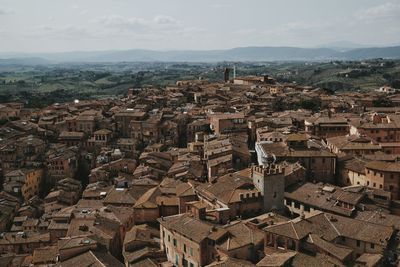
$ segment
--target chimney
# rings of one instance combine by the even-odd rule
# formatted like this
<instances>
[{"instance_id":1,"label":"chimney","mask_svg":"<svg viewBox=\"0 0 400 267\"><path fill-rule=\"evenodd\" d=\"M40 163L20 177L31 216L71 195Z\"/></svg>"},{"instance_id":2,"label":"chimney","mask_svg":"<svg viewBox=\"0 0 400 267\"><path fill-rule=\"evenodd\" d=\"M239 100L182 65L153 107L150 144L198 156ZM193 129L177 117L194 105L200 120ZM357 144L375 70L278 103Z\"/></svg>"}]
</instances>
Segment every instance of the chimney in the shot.
<instances>
[{"instance_id":1,"label":"chimney","mask_svg":"<svg viewBox=\"0 0 400 267\"><path fill-rule=\"evenodd\" d=\"M80 231L84 231L85 232L89 230L88 226L84 224L82 225L80 225L79 228Z\"/></svg>"},{"instance_id":2,"label":"chimney","mask_svg":"<svg viewBox=\"0 0 400 267\"><path fill-rule=\"evenodd\" d=\"M206 218L206 208L202 206L199 206L202 204L199 202L193 204L191 204L190 207L191 212L195 218L199 219L200 220L205 220Z\"/></svg>"},{"instance_id":3,"label":"chimney","mask_svg":"<svg viewBox=\"0 0 400 267\"><path fill-rule=\"evenodd\" d=\"M336 222L337 220L332 214L329 219L331 222Z\"/></svg>"},{"instance_id":4,"label":"chimney","mask_svg":"<svg viewBox=\"0 0 400 267\"><path fill-rule=\"evenodd\" d=\"M197 210L196 209L196 214L195 214L197 219L201 220L205 220L206 218L206 208L196 208Z\"/></svg>"}]
</instances>

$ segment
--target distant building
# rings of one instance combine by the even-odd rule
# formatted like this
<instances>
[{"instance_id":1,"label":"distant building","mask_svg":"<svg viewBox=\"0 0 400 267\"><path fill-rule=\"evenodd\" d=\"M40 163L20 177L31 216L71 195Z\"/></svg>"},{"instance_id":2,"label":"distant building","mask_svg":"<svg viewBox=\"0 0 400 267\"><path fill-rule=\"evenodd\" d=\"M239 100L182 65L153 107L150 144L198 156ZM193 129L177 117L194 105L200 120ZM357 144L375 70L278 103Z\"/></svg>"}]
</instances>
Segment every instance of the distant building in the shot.
<instances>
[{"instance_id":1,"label":"distant building","mask_svg":"<svg viewBox=\"0 0 400 267\"><path fill-rule=\"evenodd\" d=\"M399 185L400 177L400 163L396 162L397 163L390 162L376 161L372 161L365 164L365 168L366 186L372 188L384 190L391 193L392 197L395 199L400 199L400 189Z\"/></svg>"},{"instance_id":2,"label":"distant building","mask_svg":"<svg viewBox=\"0 0 400 267\"><path fill-rule=\"evenodd\" d=\"M3 187L6 192L10 193L22 198L25 201L29 200L32 197L38 195L39 191L39 187L41 182L43 178L43 169L17 169L19 170L12 171L6 174L4 177Z\"/></svg>"},{"instance_id":3,"label":"distant building","mask_svg":"<svg viewBox=\"0 0 400 267\"><path fill-rule=\"evenodd\" d=\"M235 222L225 227L216 226L206 220L204 207L189 213L157 219L160 224L161 249L165 251L168 261L179 267L196 267L205 266L216 261L220 260L221 256L234 257L238 259L253 261L258 261L257 251L263 246L263 236L262 232L249 226L243 222Z\"/></svg>"},{"instance_id":4,"label":"distant building","mask_svg":"<svg viewBox=\"0 0 400 267\"><path fill-rule=\"evenodd\" d=\"M314 181L333 182L334 176L336 172L336 154L330 152L320 144L314 141L306 134L292 134L287 136L286 141L284 142L273 143L269 142L260 142L256 143L256 149L258 164L261 165L267 166L271 163L278 163L283 161L294 162L298 162L306 169L306 176L309 180Z\"/></svg>"},{"instance_id":5,"label":"distant building","mask_svg":"<svg viewBox=\"0 0 400 267\"><path fill-rule=\"evenodd\" d=\"M376 90L378 92L385 93L389 94L390 93L394 93L398 90L389 86L383 86Z\"/></svg>"},{"instance_id":6,"label":"distant building","mask_svg":"<svg viewBox=\"0 0 400 267\"><path fill-rule=\"evenodd\" d=\"M211 114L209 115L210 125L211 130L218 134L218 135L223 134L235 132L246 132L247 130L247 126L245 118L243 113L219 113L215 114Z\"/></svg>"},{"instance_id":7,"label":"distant building","mask_svg":"<svg viewBox=\"0 0 400 267\"><path fill-rule=\"evenodd\" d=\"M271 164L267 166L252 166L251 169L252 179L255 186L261 193L263 197L263 211L268 212L274 210L283 210L284 208L285 177L285 168L279 165Z\"/></svg>"},{"instance_id":8,"label":"distant building","mask_svg":"<svg viewBox=\"0 0 400 267\"><path fill-rule=\"evenodd\" d=\"M234 84L243 85L251 85L270 84L274 84L275 82L275 80L267 75L263 76L249 76L239 77L235 77L233 81Z\"/></svg>"},{"instance_id":9,"label":"distant building","mask_svg":"<svg viewBox=\"0 0 400 267\"><path fill-rule=\"evenodd\" d=\"M271 247L278 249L298 252L303 251L310 253L321 253L330 256L337 260L342 264L347 265L353 262L362 255L366 253L381 254L386 252L391 244L393 235L395 230L391 227L381 225L322 212L315 212L309 216L299 217L284 223L269 226L264 228L265 234L265 247L266 253Z\"/></svg>"},{"instance_id":10,"label":"distant building","mask_svg":"<svg viewBox=\"0 0 400 267\"><path fill-rule=\"evenodd\" d=\"M349 134L350 127L346 119L340 118L320 117L318 118L309 118L305 120L305 131L310 134L318 136L322 138L326 138L345 135Z\"/></svg>"}]
</instances>

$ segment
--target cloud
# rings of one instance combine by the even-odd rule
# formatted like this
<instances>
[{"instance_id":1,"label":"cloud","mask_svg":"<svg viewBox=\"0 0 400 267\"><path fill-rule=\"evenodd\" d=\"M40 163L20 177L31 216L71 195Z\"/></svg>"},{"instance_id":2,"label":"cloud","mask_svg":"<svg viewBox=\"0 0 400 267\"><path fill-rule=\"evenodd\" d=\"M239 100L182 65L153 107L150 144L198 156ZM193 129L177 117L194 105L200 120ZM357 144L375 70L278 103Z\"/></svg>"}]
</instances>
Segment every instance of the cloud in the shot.
<instances>
[{"instance_id":1,"label":"cloud","mask_svg":"<svg viewBox=\"0 0 400 267\"><path fill-rule=\"evenodd\" d=\"M206 31L202 28L184 24L184 23L173 17L165 15L157 15L149 18L129 16L110 15L101 17L91 20L87 26L90 31L95 31L96 38L106 40L124 40L124 44L128 45L130 43L137 46L138 43L142 43L146 47L156 47L161 43L165 44L164 48L173 48L176 42L180 42L180 45L185 42L189 42L199 38L199 36L204 36Z\"/></svg>"},{"instance_id":2,"label":"cloud","mask_svg":"<svg viewBox=\"0 0 400 267\"><path fill-rule=\"evenodd\" d=\"M159 16L154 17L153 21L157 24L162 25L177 25L180 23L177 20L169 16L161 15L157 15Z\"/></svg>"},{"instance_id":3,"label":"cloud","mask_svg":"<svg viewBox=\"0 0 400 267\"><path fill-rule=\"evenodd\" d=\"M158 15L151 19L147 19L138 17L125 17L118 15L108 15L110 16L105 16L95 19L93 22L97 24L101 24L107 27L110 27L122 29L141 30L145 29L148 30L153 30L161 28L170 28L183 27L182 23L172 17L164 15Z\"/></svg>"},{"instance_id":4,"label":"cloud","mask_svg":"<svg viewBox=\"0 0 400 267\"><path fill-rule=\"evenodd\" d=\"M211 5L211 8L216 9L227 9L233 6L231 5L233 4L227 3L215 3Z\"/></svg>"},{"instance_id":5,"label":"cloud","mask_svg":"<svg viewBox=\"0 0 400 267\"><path fill-rule=\"evenodd\" d=\"M331 21L318 21L318 23L312 23L302 20L292 21L272 27L243 28L235 31L233 36L231 39L234 46L242 44L244 39L248 43L261 46L267 45L268 46L302 46L309 47L316 43L323 43L327 41L331 38L331 33L335 31L335 27L336 23Z\"/></svg>"},{"instance_id":6,"label":"cloud","mask_svg":"<svg viewBox=\"0 0 400 267\"><path fill-rule=\"evenodd\" d=\"M269 35L281 38L282 39L286 39L290 40L295 39L305 39L309 38L313 36L321 35L331 24L322 22L313 24L302 21L296 21L294 22L290 22L281 25L275 28L267 29L261 32L265 34L265 35Z\"/></svg>"},{"instance_id":7,"label":"cloud","mask_svg":"<svg viewBox=\"0 0 400 267\"><path fill-rule=\"evenodd\" d=\"M63 27L56 27L45 25L41 25L26 33L27 37L35 38L52 39L73 40L86 39L92 39L99 38L99 36L95 34L83 27L77 26L68 25Z\"/></svg>"},{"instance_id":8,"label":"cloud","mask_svg":"<svg viewBox=\"0 0 400 267\"><path fill-rule=\"evenodd\" d=\"M241 28L237 30L236 29L235 34L242 35L256 34L260 31L256 28Z\"/></svg>"},{"instance_id":9,"label":"cloud","mask_svg":"<svg viewBox=\"0 0 400 267\"><path fill-rule=\"evenodd\" d=\"M179 21L172 17L164 15L158 15L147 19L139 17L128 17L117 15L109 15L94 19L85 24L78 25L70 24L72 25L57 26L52 23L55 17L51 16L47 18L49 23L37 26L28 31L25 31L20 35L31 39L62 40L77 40L81 41L90 40L112 40L159 41L168 41L174 38L178 35L190 38L204 31L203 29L194 27L186 27Z\"/></svg>"},{"instance_id":10,"label":"cloud","mask_svg":"<svg viewBox=\"0 0 400 267\"><path fill-rule=\"evenodd\" d=\"M125 17L118 15L112 15L108 16L105 16L98 18L93 21L96 24L100 24L106 27L114 28L127 29L132 29L136 30L140 29L144 29L150 26L150 22L138 17Z\"/></svg>"},{"instance_id":11,"label":"cloud","mask_svg":"<svg viewBox=\"0 0 400 267\"><path fill-rule=\"evenodd\" d=\"M98 26L102 26L101 29L107 28L114 32L134 34L161 34L161 35L165 34L180 33L184 32L186 33L191 31L196 32L202 31L198 28L185 26L182 22L170 16L162 15L158 15L150 19L147 19L139 17L125 17L118 15L110 15L94 19L96 20L91 21Z\"/></svg>"},{"instance_id":12,"label":"cloud","mask_svg":"<svg viewBox=\"0 0 400 267\"><path fill-rule=\"evenodd\" d=\"M369 21L387 19L399 18L400 10L400 4L396 3L391 3L390 2L359 11L356 15L356 18L360 20Z\"/></svg>"},{"instance_id":13,"label":"cloud","mask_svg":"<svg viewBox=\"0 0 400 267\"><path fill-rule=\"evenodd\" d=\"M12 14L14 11L13 10L1 7L0 8L0 15L5 15Z\"/></svg>"}]
</instances>

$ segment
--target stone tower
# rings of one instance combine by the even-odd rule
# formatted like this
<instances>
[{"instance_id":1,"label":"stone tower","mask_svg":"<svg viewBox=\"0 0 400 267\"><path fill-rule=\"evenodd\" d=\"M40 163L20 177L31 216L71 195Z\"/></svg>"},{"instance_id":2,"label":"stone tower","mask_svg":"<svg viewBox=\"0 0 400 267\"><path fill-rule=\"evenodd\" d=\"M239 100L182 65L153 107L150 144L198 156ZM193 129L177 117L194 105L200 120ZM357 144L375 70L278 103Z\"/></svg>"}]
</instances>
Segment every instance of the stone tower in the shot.
<instances>
[{"instance_id":1,"label":"stone tower","mask_svg":"<svg viewBox=\"0 0 400 267\"><path fill-rule=\"evenodd\" d=\"M285 179L285 168L279 165L275 164L270 164L266 166L251 166L251 175L255 186L261 193L263 197L263 204L264 212L268 212L272 210L283 210L285 206L284 205Z\"/></svg>"},{"instance_id":2,"label":"stone tower","mask_svg":"<svg viewBox=\"0 0 400 267\"><path fill-rule=\"evenodd\" d=\"M224 71L224 81L225 83L229 82L230 70L229 68L225 68Z\"/></svg>"}]
</instances>

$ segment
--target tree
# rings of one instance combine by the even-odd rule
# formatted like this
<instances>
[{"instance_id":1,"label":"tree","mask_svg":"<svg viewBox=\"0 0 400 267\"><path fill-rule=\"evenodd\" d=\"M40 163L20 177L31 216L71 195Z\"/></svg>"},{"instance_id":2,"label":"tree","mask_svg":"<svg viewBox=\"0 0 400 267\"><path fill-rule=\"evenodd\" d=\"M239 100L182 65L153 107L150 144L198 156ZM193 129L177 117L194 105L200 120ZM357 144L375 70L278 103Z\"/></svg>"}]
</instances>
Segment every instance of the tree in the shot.
<instances>
[{"instance_id":1,"label":"tree","mask_svg":"<svg viewBox=\"0 0 400 267\"><path fill-rule=\"evenodd\" d=\"M394 80L391 82L391 85L393 88L400 89L400 80L398 79Z\"/></svg>"},{"instance_id":2,"label":"tree","mask_svg":"<svg viewBox=\"0 0 400 267\"><path fill-rule=\"evenodd\" d=\"M83 158L85 157L80 157L78 160L78 167L75 175L75 179L81 182L81 183L84 187L89 183L89 179L90 169L88 162Z\"/></svg>"},{"instance_id":3,"label":"tree","mask_svg":"<svg viewBox=\"0 0 400 267\"><path fill-rule=\"evenodd\" d=\"M319 110L320 110L321 104L321 102L319 98L313 98L309 99L302 99L299 104L301 108L305 109L312 110L315 112Z\"/></svg>"},{"instance_id":4,"label":"tree","mask_svg":"<svg viewBox=\"0 0 400 267\"><path fill-rule=\"evenodd\" d=\"M275 98L272 104L272 107L273 111L277 112L278 111L284 111L285 109L285 104L286 104L284 100L284 98L280 97L276 97L278 98Z\"/></svg>"},{"instance_id":5,"label":"tree","mask_svg":"<svg viewBox=\"0 0 400 267\"><path fill-rule=\"evenodd\" d=\"M373 101L373 106L376 107L392 107L394 106L392 101L385 96L379 96L378 98Z\"/></svg>"},{"instance_id":6,"label":"tree","mask_svg":"<svg viewBox=\"0 0 400 267\"><path fill-rule=\"evenodd\" d=\"M51 190L52 189L54 188L55 184L55 182L53 178L49 176L47 171L45 168L43 175L43 177L40 182L39 189L39 197L44 198L46 197Z\"/></svg>"}]
</instances>

